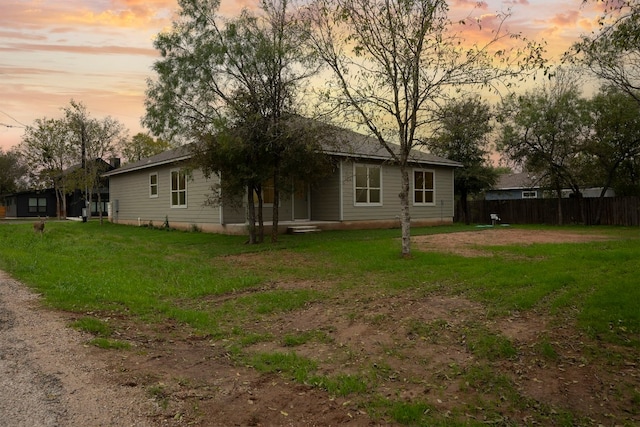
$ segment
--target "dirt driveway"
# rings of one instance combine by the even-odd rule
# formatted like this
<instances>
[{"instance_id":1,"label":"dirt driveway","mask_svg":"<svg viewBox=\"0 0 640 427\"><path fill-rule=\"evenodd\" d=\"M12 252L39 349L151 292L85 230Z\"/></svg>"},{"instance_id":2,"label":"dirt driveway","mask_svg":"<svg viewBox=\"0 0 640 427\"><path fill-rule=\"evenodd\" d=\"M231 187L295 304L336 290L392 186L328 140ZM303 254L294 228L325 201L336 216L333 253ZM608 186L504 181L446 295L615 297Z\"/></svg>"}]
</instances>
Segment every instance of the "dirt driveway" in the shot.
<instances>
[{"instance_id":1,"label":"dirt driveway","mask_svg":"<svg viewBox=\"0 0 640 427\"><path fill-rule=\"evenodd\" d=\"M142 390L122 387L110 381L111 373L102 355L97 355L96 349L84 345L88 337L66 327L65 319L61 314L42 308L39 296L28 291L26 287L0 271L0 426L14 427L71 426L151 426L148 417L155 405Z\"/></svg>"},{"instance_id":2,"label":"dirt driveway","mask_svg":"<svg viewBox=\"0 0 640 427\"><path fill-rule=\"evenodd\" d=\"M106 319L118 332L118 337L134 346L129 351L101 350L84 344L90 338L64 326L79 315L53 312L42 307L39 298L26 290L24 286L0 272L0 425L13 426L285 426L376 425L361 405L347 397L332 397L320 389L292 381L279 374L260 374L252 367L239 365L231 358L229 343L197 335L178 324L138 324L124 317ZM387 398L428 401L441 414L456 410L462 399L502 401L492 385L470 386L459 373L478 364L468 349L469 324L508 337L518 348L518 357L492 367L510 378L517 392L530 406L504 412L502 424L476 406L472 420L499 425L527 423L533 413L569 410L586 420L585 425L640 425L640 416L620 394L633 388L640 394L640 356L620 348L617 367L595 364L592 351L597 345L574 328L570 314L559 324L543 312L514 313L506 318L488 319L484 307L463 297L414 294L387 295L379 292L364 296L347 289L333 299L320 301L291 313L271 316L263 322L241 325L244 331L273 338L244 347L248 353L292 351L282 344L284 336L305 331L322 331L328 339L311 341L294 348L297 354L318 360L323 375L358 372L359 367L368 366L376 377L376 394ZM606 238L596 235L497 228L477 232L415 237L416 250L452 251L468 256L485 256L478 244L527 244L537 242L579 242ZM307 288L317 290L332 287L327 282L271 283L273 289ZM542 339L553 344L558 358L552 361L541 358L538 346ZM253 253L250 262L229 258L238 267L260 264ZM433 333L415 330L417 324L437 327Z\"/></svg>"}]
</instances>

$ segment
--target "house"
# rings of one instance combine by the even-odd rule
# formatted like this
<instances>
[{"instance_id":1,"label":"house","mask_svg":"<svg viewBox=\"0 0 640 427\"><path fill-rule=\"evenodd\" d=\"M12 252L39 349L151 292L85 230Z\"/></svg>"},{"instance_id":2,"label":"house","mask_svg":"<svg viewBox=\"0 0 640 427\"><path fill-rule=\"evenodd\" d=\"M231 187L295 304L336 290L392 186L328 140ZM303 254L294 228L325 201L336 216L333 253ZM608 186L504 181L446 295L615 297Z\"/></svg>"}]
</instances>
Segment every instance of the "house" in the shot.
<instances>
[{"instance_id":1,"label":"house","mask_svg":"<svg viewBox=\"0 0 640 427\"><path fill-rule=\"evenodd\" d=\"M325 152L335 160L335 169L319 182L300 185L288 196L283 196L279 202L279 224L284 228L293 224L313 224L323 229L395 227L399 225L400 205L399 194L401 187L399 168L391 163L389 154L374 140L352 131L342 130L339 135L332 134L332 138L343 142L325 146ZM109 180L111 221L123 224L145 225L151 222L159 226L167 220L172 227L187 229L195 226L202 230L230 234L245 234L247 230L245 209L237 206L205 206L207 196L219 179L216 175L207 180L199 170L192 170L187 178L184 168L191 156L188 146L183 146L105 173ZM454 170L462 165L456 162L414 150L412 154L410 175L412 224L452 223L454 214ZM270 222L272 201L265 193L264 202L265 221Z\"/></svg>"},{"instance_id":2,"label":"house","mask_svg":"<svg viewBox=\"0 0 640 427\"><path fill-rule=\"evenodd\" d=\"M485 192L485 200L506 200L529 199L543 198L543 190L540 185L539 178L535 175L528 172L522 172L518 173L506 174L501 175L493 188Z\"/></svg>"},{"instance_id":3,"label":"house","mask_svg":"<svg viewBox=\"0 0 640 427\"><path fill-rule=\"evenodd\" d=\"M548 189L541 186L539 177L529 172L519 172L521 173L504 174L500 176L494 188L485 192L485 200L512 200L527 199L554 198L557 196ZM591 198L599 197L601 192L602 188L586 188L581 190L582 197ZM573 191L570 189L562 189L562 198L573 197ZM615 193L613 189L608 189L604 197L614 197Z\"/></svg>"},{"instance_id":4,"label":"house","mask_svg":"<svg viewBox=\"0 0 640 427\"><path fill-rule=\"evenodd\" d=\"M58 217L58 211L57 200L54 188L22 191L1 196L5 207L5 217L10 218L37 217ZM102 180L99 187L93 194L90 208L91 216L97 216L102 212L106 217L109 198L108 180ZM85 204L83 193L81 189L76 188L65 195L67 211L60 214L64 217L82 217ZM104 171L113 170L118 163L108 163L100 159L95 159L95 165ZM64 175L77 173L81 169L81 165L75 165L64 171ZM100 196L100 204L98 200L98 192Z\"/></svg>"}]
</instances>

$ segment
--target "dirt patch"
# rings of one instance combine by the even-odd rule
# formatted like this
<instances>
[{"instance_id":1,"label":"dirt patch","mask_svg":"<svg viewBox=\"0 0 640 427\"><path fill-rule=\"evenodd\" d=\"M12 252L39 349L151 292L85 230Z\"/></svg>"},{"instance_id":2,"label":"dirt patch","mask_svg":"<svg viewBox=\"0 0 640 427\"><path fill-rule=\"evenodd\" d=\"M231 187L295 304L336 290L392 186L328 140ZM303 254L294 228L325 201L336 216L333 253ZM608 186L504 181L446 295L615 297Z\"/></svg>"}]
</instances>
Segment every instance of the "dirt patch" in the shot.
<instances>
[{"instance_id":1,"label":"dirt patch","mask_svg":"<svg viewBox=\"0 0 640 427\"><path fill-rule=\"evenodd\" d=\"M574 312L557 315L531 310L498 318L488 317L486 307L460 296L408 291L391 295L375 288L363 295L361 288L335 290L330 283L307 281L268 284L268 289L318 289L331 296L285 314L265 315L237 325L237 334L222 338L197 334L185 326L173 323L143 324L124 316L104 318L117 332L117 338L132 344L132 350L101 350L83 345L82 337L59 334L47 343L50 353L42 351L31 363L44 366L60 356L60 348L70 349L83 364L100 368L88 380L124 396L124 401L112 402L119 411L145 417L136 425L181 426L265 426L394 425L390 417L378 417L373 402L424 402L443 424L449 415L473 423L501 425L551 425L559 422L565 413L578 425L640 425L640 356L629 349L596 342L578 331L573 322ZM414 240L420 249L450 251L473 257L484 254L479 247L486 245L593 241L604 236L508 229L488 229L477 232L418 237ZM293 353L317 362L316 378L300 384L290 373L259 373L250 362L255 354ZM109 392L103 396L99 389L74 389L59 385L55 369L48 379L58 397L54 409L64 421L71 401L92 402L85 394L99 394L103 405L111 404ZM512 355L493 358L479 354L473 347L485 337L507 340L515 351ZM321 380L347 377L363 380L365 392L340 394L329 392ZM238 268L267 264L274 258L253 254L231 257L227 261ZM77 420L94 420L93 425L113 425L98 420L95 405L86 405L86 414L76 414L84 405L72 405ZM42 308L19 306L24 324L37 324L42 318ZM288 257L282 263L313 263L312 259ZM69 315L54 324L59 329L79 315ZM24 340L33 339L34 329L20 329ZM292 344L288 338L306 335L311 338ZM225 297L200 301L204 304L219 304ZM259 337L252 343L241 343L241 337ZM4 300L13 298L10 293L1 295Z\"/></svg>"},{"instance_id":2,"label":"dirt patch","mask_svg":"<svg viewBox=\"0 0 640 427\"><path fill-rule=\"evenodd\" d=\"M593 233L589 234L575 233L564 231L528 230L505 227L498 227L494 228L488 228L478 231L464 232L418 236L411 238L418 250L454 253L463 256L473 257L482 256L491 256L490 252L481 248L488 246L517 245L527 245L543 243L583 243L593 241L609 240L608 236Z\"/></svg>"}]
</instances>

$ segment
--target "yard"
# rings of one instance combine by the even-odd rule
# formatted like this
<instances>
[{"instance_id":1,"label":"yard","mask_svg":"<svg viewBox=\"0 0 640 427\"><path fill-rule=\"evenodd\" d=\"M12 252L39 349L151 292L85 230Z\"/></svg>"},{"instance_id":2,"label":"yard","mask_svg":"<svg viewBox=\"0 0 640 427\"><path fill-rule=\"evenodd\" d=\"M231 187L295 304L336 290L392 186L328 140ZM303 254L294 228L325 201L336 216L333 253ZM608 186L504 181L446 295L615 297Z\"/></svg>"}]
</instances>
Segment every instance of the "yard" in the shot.
<instances>
[{"instance_id":1,"label":"yard","mask_svg":"<svg viewBox=\"0 0 640 427\"><path fill-rule=\"evenodd\" d=\"M510 425L636 425L640 423L640 295L637 276L640 265L640 228L512 227L481 228L454 226L414 229L413 258L400 258L399 230L323 232L311 235L283 236L279 245L246 246L242 237L120 226L110 224L49 222L43 236L34 235L30 224L0 224L0 268L44 295L45 302L66 318L69 325L92 333L95 356L108 362L114 375L106 379L127 388L139 388L158 403L150 418L159 425Z\"/></svg>"}]
</instances>

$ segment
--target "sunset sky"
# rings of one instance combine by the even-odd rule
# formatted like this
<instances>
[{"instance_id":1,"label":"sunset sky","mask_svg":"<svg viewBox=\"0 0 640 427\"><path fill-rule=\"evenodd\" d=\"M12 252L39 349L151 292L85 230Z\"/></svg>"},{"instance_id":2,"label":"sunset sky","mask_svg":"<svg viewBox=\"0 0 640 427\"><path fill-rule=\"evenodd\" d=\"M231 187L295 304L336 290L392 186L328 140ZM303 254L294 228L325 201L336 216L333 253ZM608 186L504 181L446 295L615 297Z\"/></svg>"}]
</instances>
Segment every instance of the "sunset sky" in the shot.
<instances>
[{"instance_id":1,"label":"sunset sky","mask_svg":"<svg viewBox=\"0 0 640 427\"><path fill-rule=\"evenodd\" d=\"M19 143L23 133L23 125L29 125L39 118L61 118L61 108L67 106L71 99L84 103L93 118L111 116L126 124L131 136L144 130L139 123L144 113L144 95L147 78L152 77L151 66L158 56L152 45L155 35L160 31L168 29L177 6L177 0L0 0L0 147L5 150ZM488 17L511 6L513 13L508 25L512 32L522 32L529 37L547 41L549 53L557 58L579 35L593 30L596 14L592 8L583 6L581 0L485 0L478 11ZM244 7L255 7L256 0L221 0L221 14L232 15ZM476 2L471 0L454 0L450 2L453 14L471 10Z\"/></svg>"}]
</instances>

